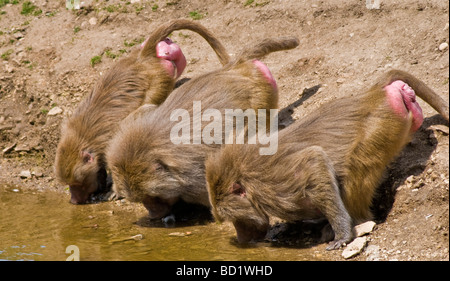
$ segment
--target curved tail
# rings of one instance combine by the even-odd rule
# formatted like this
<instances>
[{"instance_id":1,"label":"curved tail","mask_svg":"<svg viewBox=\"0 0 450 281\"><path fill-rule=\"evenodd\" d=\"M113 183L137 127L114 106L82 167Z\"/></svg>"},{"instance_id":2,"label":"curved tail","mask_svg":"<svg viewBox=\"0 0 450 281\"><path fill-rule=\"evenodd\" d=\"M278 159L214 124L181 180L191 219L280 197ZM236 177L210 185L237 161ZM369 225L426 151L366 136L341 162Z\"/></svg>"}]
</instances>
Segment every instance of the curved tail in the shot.
<instances>
[{"instance_id":1,"label":"curved tail","mask_svg":"<svg viewBox=\"0 0 450 281\"><path fill-rule=\"evenodd\" d=\"M397 80L400 80L406 83L414 90L417 95L431 106L442 116L449 122L449 107L448 103L443 100L439 95L417 78L410 74L404 71L398 70L391 70L382 76L378 81L373 87L379 87L383 88L388 85Z\"/></svg>"},{"instance_id":2,"label":"curved tail","mask_svg":"<svg viewBox=\"0 0 450 281\"><path fill-rule=\"evenodd\" d=\"M183 29L190 30L197 33L203 37L209 44L213 49L217 55L222 65L226 65L230 60L230 58L224 47L217 38L203 26L198 23L194 22L190 20L180 19L176 19L178 20L173 20L159 27L154 31L152 33L140 52L140 56L143 57L153 56L156 57L156 45L167 37L174 31Z\"/></svg>"},{"instance_id":3,"label":"curved tail","mask_svg":"<svg viewBox=\"0 0 450 281\"><path fill-rule=\"evenodd\" d=\"M238 64L248 60L255 59L259 59L265 56L270 53L278 51L292 49L298 46L299 42L298 38L294 37L281 37L277 38L271 38L265 39L255 46L246 49L239 54L235 60L235 64Z\"/></svg>"}]
</instances>

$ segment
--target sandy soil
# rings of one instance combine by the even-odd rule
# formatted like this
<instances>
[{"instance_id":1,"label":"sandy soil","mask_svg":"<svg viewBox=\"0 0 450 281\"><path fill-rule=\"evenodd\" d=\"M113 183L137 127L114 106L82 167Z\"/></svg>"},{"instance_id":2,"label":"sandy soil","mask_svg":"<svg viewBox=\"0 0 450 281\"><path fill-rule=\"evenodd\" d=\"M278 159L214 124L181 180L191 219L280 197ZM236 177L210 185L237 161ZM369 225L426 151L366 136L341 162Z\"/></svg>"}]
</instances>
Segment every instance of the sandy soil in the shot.
<instances>
[{"instance_id":1,"label":"sandy soil","mask_svg":"<svg viewBox=\"0 0 450 281\"><path fill-rule=\"evenodd\" d=\"M285 0L223 0L219 1L177 0L152 1L138 0L85 1L80 10L68 11L62 0L36 0L27 5L24 0L0 0L0 147L2 154L0 161L0 183L38 190L53 190L67 194L67 188L55 180L52 168L62 120L71 112L105 72L147 36L153 28L170 19L181 18L194 18L215 33L232 55L246 45L268 37L295 35L300 38L300 46L294 50L272 54L263 60L269 67L277 80L280 91L280 108L291 108L293 120L303 118L325 102L364 90L381 74L392 68L405 70L419 77L445 99L449 101L449 8L447 0L404 0L382 1L381 9L368 10L363 0L331 0L327 1ZM387 173L387 180L380 188L380 195L373 206L379 224L369 236L367 249L352 260L449 260L449 147L448 126L431 107L422 102L425 119L424 124ZM219 67L219 62L207 44L198 36L188 31L174 32L172 37L183 49L189 63L182 77L193 77ZM342 260L340 250L326 255L327 259ZM101 62L91 66L92 58L101 56ZM28 170L32 175L20 174Z\"/></svg>"}]
</instances>

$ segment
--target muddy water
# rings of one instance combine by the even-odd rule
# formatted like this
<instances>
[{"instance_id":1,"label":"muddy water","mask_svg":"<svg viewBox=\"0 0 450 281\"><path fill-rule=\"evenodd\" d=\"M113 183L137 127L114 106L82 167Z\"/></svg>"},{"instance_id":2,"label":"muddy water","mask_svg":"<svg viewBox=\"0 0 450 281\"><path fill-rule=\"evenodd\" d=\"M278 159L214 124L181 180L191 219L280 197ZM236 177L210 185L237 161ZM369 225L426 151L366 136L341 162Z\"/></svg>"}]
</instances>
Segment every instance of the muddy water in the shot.
<instances>
[{"instance_id":1,"label":"muddy water","mask_svg":"<svg viewBox=\"0 0 450 281\"><path fill-rule=\"evenodd\" d=\"M0 260L65 260L76 252L65 252L68 245L75 245L79 250L79 260L259 260L316 260L320 258L323 247L304 249L300 248L274 247L265 242L251 247L240 247L234 243L234 229L228 224L219 225L211 221L191 223L191 225L184 223L168 227L161 224L152 225L145 222L145 211L119 201L75 206L68 203L69 195L60 193L23 191L19 188L4 187L0 186Z\"/></svg>"}]
</instances>

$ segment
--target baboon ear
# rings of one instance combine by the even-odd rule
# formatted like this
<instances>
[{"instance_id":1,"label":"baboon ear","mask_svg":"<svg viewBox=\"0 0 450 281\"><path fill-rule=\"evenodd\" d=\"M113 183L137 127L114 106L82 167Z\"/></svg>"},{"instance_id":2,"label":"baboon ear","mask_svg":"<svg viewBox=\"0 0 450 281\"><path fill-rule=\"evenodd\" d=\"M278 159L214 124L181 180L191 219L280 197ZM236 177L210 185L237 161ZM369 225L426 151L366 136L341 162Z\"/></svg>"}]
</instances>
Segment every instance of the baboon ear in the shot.
<instances>
[{"instance_id":1,"label":"baboon ear","mask_svg":"<svg viewBox=\"0 0 450 281\"><path fill-rule=\"evenodd\" d=\"M94 157L93 153L91 153L87 151L83 150L85 151L81 151L81 156L84 164L85 163L90 163L94 162Z\"/></svg>"},{"instance_id":2,"label":"baboon ear","mask_svg":"<svg viewBox=\"0 0 450 281\"><path fill-rule=\"evenodd\" d=\"M238 182L234 182L231 187L231 193L235 194L236 195L240 195L238 196L244 197L246 196L246 192L244 187Z\"/></svg>"}]
</instances>

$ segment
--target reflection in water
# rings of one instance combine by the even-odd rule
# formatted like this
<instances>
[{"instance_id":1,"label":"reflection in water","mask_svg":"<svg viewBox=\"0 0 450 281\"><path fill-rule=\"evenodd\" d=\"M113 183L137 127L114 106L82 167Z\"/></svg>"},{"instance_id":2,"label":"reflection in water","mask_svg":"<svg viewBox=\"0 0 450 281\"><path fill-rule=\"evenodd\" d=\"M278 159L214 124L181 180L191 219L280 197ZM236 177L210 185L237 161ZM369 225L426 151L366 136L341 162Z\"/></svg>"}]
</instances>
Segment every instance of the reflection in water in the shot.
<instances>
[{"instance_id":1,"label":"reflection in water","mask_svg":"<svg viewBox=\"0 0 450 281\"><path fill-rule=\"evenodd\" d=\"M66 248L70 245L78 246L80 253L80 260L306 260L317 260L313 249L274 247L267 242L247 247L236 246L234 229L228 224L217 224L207 215L192 222L182 221L169 225L158 222L150 222L146 217L145 209L127 202L118 201L84 205L73 205L68 203L70 195L52 192L34 192L0 186L0 260L65 260L71 254L66 252Z\"/></svg>"}]
</instances>

